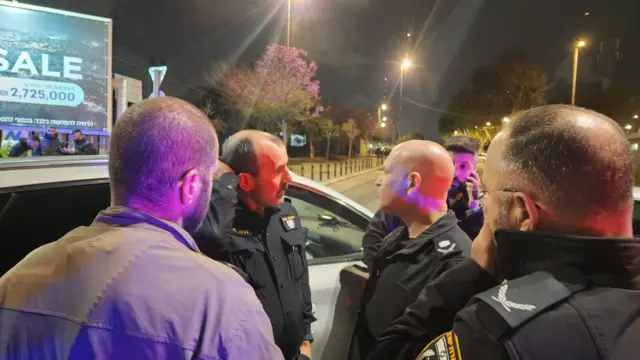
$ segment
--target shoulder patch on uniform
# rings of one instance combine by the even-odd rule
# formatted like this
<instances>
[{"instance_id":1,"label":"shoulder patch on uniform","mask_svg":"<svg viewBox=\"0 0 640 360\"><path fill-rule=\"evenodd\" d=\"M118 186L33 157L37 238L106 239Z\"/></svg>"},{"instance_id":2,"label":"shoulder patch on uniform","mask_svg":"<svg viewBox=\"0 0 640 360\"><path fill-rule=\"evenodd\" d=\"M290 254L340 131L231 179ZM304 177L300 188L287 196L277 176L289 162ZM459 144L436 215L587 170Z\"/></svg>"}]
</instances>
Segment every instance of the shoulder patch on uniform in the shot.
<instances>
[{"instance_id":1,"label":"shoulder patch on uniform","mask_svg":"<svg viewBox=\"0 0 640 360\"><path fill-rule=\"evenodd\" d=\"M441 335L429 343L418 356L415 360L462 360L459 342L457 336L454 331L450 331Z\"/></svg>"},{"instance_id":2,"label":"shoulder patch on uniform","mask_svg":"<svg viewBox=\"0 0 640 360\"><path fill-rule=\"evenodd\" d=\"M295 230L299 228L298 221L296 221L296 216L294 215L288 215L290 216L285 216L281 217L281 221L284 228L286 232L290 231Z\"/></svg>"},{"instance_id":3,"label":"shoulder patch on uniform","mask_svg":"<svg viewBox=\"0 0 640 360\"><path fill-rule=\"evenodd\" d=\"M248 235L250 234L249 230L240 229L232 228L232 232L239 235Z\"/></svg>"},{"instance_id":4,"label":"shoulder patch on uniform","mask_svg":"<svg viewBox=\"0 0 640 360\"><path fill-rule=\"evenodd\" d=\"M546 272L537 272L532 274L513 280L504 283L485 292L478 294L475 297L486 303L494 309L509 325L513 330L517 327L545 310L555 304L569 297L571 293L563 284L558 281L550 274Z\"/></svg>"},{"instance_id":5,"label":"shoulder patch on uniform","mask_svg":"<svg viewBox=\"0 0 640 360\"><path fill-rule=\"evenodd\" d=\"M456 243L450 240L440 240L442 239L436 240L434 238L434 240L436 244L436 249L439 253L443 254L447 254L456 250Z\"/></svg>"}]
</instances>

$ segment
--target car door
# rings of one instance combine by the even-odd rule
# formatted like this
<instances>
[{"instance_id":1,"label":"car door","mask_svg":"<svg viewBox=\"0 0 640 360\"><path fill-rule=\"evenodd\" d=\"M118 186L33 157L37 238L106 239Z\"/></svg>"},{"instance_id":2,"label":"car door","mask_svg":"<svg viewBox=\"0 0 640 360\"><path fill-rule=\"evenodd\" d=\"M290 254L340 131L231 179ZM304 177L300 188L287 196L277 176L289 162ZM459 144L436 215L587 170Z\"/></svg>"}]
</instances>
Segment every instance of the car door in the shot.
<instances>
[{"instance_id":1,"label":"car door","mask_svg":"<svg viewBox=\"0 0 640 360\"><path fill-rule=\"evenodd\" d=\"M307 239L306 243L312 298L317 320L312 326L314 341L312 345L312 354L314 359L325 359L338 360L341 355L346 356L353 326L352 321L342 324L334 315L341 312L341 307L358 305L350 303L348 299L339 297L341 286L340 275L345 268L360 263L363 258L361 241L366 227L370 220L367 216L350 207L345 202L322 193L316 189L307 189L293 185L288 190L287 197L297 210L302 226L307 229ZM331 333L341 333L339 341L328 341L336 337Z\"/></svg>"}]
</instances>

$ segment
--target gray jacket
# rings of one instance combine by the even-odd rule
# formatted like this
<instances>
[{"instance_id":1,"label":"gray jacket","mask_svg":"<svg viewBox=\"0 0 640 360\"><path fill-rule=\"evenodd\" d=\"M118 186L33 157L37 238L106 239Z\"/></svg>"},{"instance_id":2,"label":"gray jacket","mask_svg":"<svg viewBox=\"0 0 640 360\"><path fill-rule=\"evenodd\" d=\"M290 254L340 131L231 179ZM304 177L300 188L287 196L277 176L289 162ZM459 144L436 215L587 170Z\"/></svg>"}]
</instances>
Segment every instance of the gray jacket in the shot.
<instances>
[{"instance_id":1,"label":"gray jacket","mask_svg":"<svg viewBox=\"0 0 640 360\"><path fill-rule=\"evenodd\" d=\"M252 288L232 270L200 254L195 242L182 228L139 211L122 207L112 207L100 213L91 226L77 228L58 241L35 250L0 279L0 358L4 360L31 359L245 359L265 360L282 359L282 355L274 342L270 323Z\"/></svg>"}]
</instances>

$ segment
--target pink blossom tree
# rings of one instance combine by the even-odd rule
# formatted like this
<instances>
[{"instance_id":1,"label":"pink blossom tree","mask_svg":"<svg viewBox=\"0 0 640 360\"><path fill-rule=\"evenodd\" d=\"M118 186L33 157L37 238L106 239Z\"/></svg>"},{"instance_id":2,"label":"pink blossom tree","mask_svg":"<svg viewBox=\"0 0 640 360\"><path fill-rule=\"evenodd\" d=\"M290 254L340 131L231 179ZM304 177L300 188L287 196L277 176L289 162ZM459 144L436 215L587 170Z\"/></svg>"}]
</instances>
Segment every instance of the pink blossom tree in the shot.
<instances>
[{"instance_id":1,"label":"pink blossom tree","mask_svg":"<svg viewBox=\"0 0 640 360\"><path fill-rule=\"evenodd\" d=\"M307 52L297 48L271 44L266 47L266 51L262 58L256 63L253 69L228 67L214 75L214 81L233 105L249 116L268 122L277 122L283 134L283 138L286 145L288 137L288 124L307 120L320 115L322 108L319 104L319 82L312 79L316 76L317 68L315 62L306 60Z\"/></svg>"}]
</instances>

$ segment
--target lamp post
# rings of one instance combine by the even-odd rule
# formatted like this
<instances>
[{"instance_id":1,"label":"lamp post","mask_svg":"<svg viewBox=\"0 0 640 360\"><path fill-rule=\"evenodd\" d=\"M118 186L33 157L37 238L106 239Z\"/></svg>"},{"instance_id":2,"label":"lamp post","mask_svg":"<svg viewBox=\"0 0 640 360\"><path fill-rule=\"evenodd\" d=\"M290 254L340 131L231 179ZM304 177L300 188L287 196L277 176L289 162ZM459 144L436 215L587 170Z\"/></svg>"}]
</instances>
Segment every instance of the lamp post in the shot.
<instances>
[{"instance_id":1,"label":"lamp post","mask_svg":"<svg viewBox=\"0 0 640 360\"><path fill-rule=\"evenodd\" d=\"M577 76L578 67L579 53L580 49L586 46L586 42L583 40L579 40L579 41L575 43L574 50L573 74L572 89L572 94L571 105L575 105L576 94Z\"/></svg>"},{"instance_id":2,"label":"lamp post","mask_svg":"<svg viewBox=\"0 0 640 360\"><path fill-rule=\"evenodd\" d=\"M402 136L401 135L402 123L403 99L403 92L404 74L405 70L411 67L411 63L407 56L405 58L401 64L400 90L400 103L399 107L398 126L398 137Z\"/></svg>"}]
</instances>

